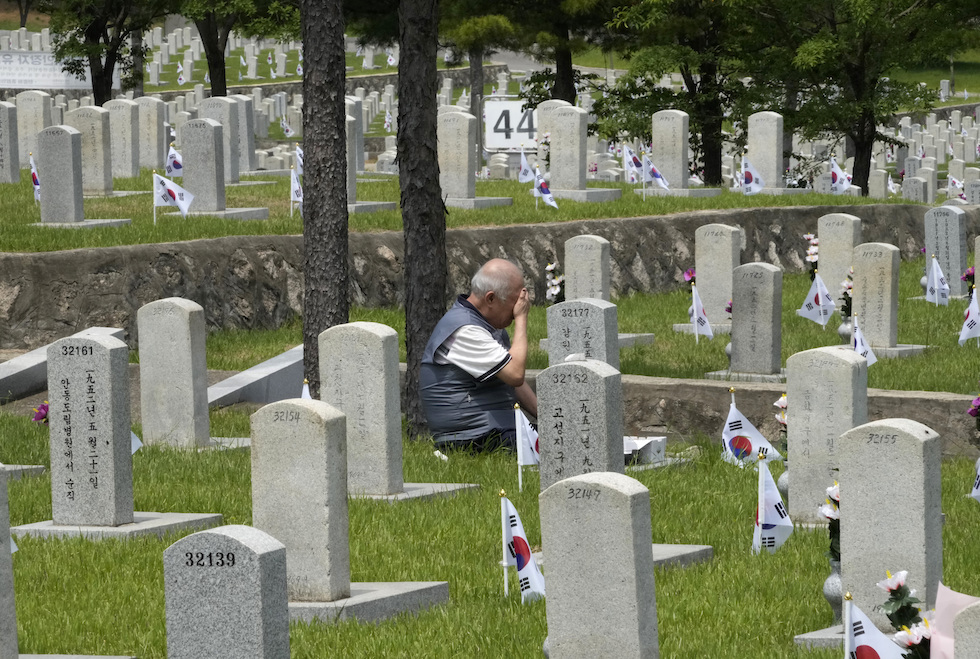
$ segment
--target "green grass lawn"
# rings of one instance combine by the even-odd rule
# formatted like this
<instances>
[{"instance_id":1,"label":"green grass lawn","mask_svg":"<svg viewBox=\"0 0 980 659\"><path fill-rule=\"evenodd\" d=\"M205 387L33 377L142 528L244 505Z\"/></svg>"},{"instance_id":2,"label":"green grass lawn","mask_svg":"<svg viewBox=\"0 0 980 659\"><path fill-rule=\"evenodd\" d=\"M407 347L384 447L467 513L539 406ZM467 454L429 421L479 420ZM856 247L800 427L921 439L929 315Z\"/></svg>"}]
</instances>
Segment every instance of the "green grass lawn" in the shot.
<instances>
[{"instance_id":1,"label":"green grass lawn","mask_svg":"<svg viewBox=\"0 0 980 659\"><path fill-rule=\"evenodd\" d=\"M406 482L477 482L481 489L450 498L393 505L354 499L350 503L351 576L354 581L448 580L452 602L417 615L405 614L379 624L291 625L292 656L299 658L335 655L343 647L343 657L537 657L547 630L544 602L521 606L514 570L510 570L510 598L501 595L499 491L503 487L519 511L533 548L541 546L537 501L538 475L526 472L524 493L518 493L514 458L503 454L476 456L453 454L447 464L433 457L430 443L405 442L404 468ZM829 626L832 615L820 591L828 572L826 531L798 528L776 554L752 556L750 550L758 477L720 461L718 449L702 437L703 454L687 466L633 473L651 492L652 542L713 545L714 561L688 568L655 570L661 657L788 657L837 658L840 651L824 650L803 654L793 645L793 635ZM160 540L103 541L22 539L13 557L21 653L135 654L143 659L164 659L166 647L162 553L179 535ZM135 510L222 513L227 524L251 523L250 464L247 450L197 452L145 447L134 456ZM980 505L964 496L972 485L973 464L964 458L943 462L944 583L961 592L980 594L980 547L972 538L980 520ZM0 413L0 459L12 463L48 464L47 428ZM50 520L50 478L46 475L9 483L11 524ZM212 418L215 433L247 431L248 417L236 412L237 420Z\"/></svg>"},{"instance_id":2,"label":"green grass lawn","mask_svg":"<svg viewBox=\"0 0 980 659\"><path fill-rule=\"evenodd\" d=\"M85 199L85 218L132 218L132 225L77 231L61 231L31 225L40 221L39 207L34 204L29 170L22 170L20 184L0 184L0 252L35 252L90 247L167 242L237 235L286 235L303 233L299 214L289 215L289 176L267 176L272 185L226 187L227 207L269 207L269 221L244 222L207 217L182 218L166 207L159 208L155 226L150 195ZM750 207L840 205L840 197L813 193L793 196L756 195L748 197L727 191L717 197L695 198L649 196L645 199L632 193L632 186L626 184L590 182L590 187L617 187L625 191L620 200L599 204L560 200L558 210L536 203L529 191L531 186L514 181L478 180L476 186L477 196L513 197L512 207L474 210L451 209L446 219L448 228L510 225L588 219L651 216L698 210ZM398 180L392 176L363 176L357 190L357 198L362 201L399 201ZM400 231L402 227L400 210L350 215L350 231ZM114 190L150 190L152 181L151 170L144 169L139 177L114 179ZM888 201L848 196L847 204L908 203L897 197Z\"/></svg>"}]
</instances>

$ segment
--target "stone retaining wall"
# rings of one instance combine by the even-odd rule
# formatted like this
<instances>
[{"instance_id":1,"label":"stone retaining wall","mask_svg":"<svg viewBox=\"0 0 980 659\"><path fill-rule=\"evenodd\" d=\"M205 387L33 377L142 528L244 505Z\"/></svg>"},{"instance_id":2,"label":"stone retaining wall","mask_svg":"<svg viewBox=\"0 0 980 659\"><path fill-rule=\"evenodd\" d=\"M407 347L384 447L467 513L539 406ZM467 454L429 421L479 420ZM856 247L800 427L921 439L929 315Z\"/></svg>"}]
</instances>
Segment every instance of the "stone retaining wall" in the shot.
<instances>
[{"instance_id":1,"label":"stone retaining wall","mask_svg":"<svg viewBox=\"0 0 980 659\"><path fill-rule=\"evenodd\" d=\"M301 312L303 251L301 236L233 236L225 238L43 253L0 253L0 348L32 349L90 326L122 326L134 345L136 310L145 303L168 296L188 297L204 307L209 328L274 328ZM851 207L792 207L701 211L664 216L450 230L447 235L450 283L446 301L467 290L469 278L480 264L491 257L507 257L520 264L527 275L533 300L542 301L545 293L544 268L548 262L563 259L563 241L582 233L600 234L611 242L611 283L618 295L669 290L683 284L682 271L694 265L694 230L707 222L739 225L747 232L743 262L766 261L792 272L803 271L806 242L800 236L816 229L817 218L830 212L850 212L863 218L864 240L897 244L905 258L918 256L923 242L924 205L872 205ZM359 233L350 235L351 301L364 306L400 305L403 301L403 239L400 232ZM969 240L980 232L980 207L967 207Z\"/></svg>"}]
</instances>

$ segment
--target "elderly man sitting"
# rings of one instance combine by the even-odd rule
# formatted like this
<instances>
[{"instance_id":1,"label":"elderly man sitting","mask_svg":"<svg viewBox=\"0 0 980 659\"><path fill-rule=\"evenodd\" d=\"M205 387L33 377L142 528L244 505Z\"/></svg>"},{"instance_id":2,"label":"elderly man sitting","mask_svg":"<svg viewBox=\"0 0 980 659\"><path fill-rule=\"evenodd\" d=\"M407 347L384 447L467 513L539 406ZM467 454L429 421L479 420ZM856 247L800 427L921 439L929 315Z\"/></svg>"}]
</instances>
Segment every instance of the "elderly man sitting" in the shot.
<instances>
[{"instance_id":1,"label":"elderly man sitting","mask_svg":"<svg viewBox=\"0 0 980 659\"><path fill-rule=\"evenodd\" d=\"M469 296L461 295L436 326L423 354L420 378L421 397L430 430L438 447L456 447L467 446L480 450L501 447L514 448L516 441L514 403L519 402L522 408L533 416L537 414L537 397L524 380L528 348L527 334L528 294L521 271L514 263L501 259L493 259L482 266L473 277ZM504 329L514 322L513 342Z\"/></svg>"}]
</instances>

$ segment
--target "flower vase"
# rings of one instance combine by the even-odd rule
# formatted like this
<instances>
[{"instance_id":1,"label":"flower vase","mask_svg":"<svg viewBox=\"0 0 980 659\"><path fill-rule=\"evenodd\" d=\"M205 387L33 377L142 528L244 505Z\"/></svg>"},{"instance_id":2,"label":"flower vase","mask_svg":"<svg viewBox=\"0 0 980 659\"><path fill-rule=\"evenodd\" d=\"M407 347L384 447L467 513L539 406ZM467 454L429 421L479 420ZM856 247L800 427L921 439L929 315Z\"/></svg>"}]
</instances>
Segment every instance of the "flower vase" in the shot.
<instances>
[{"instance_id":1,"label":"flower vase","mask_svg":"<svg viewBox=\"0 0 980 659\"><path fill-rule=\"evenodd\" d=\"M842 321L837 331L844 345L851 344L853 332L853 317L848 317Z\"/></svg>"},{"instance_id":2,"label":"flower vase","mask_svg":"<svg viewBox=\"0 0 980 659\"><path fill-rule=\"evenodd\" d=\"M823 587L823 593L834 614L834 620L832 625L837 625L842 623L842 606L843 596L841 574L841 565L840 560L830 560L831 573L825 581Z\"/></svg>"}]
</instances>

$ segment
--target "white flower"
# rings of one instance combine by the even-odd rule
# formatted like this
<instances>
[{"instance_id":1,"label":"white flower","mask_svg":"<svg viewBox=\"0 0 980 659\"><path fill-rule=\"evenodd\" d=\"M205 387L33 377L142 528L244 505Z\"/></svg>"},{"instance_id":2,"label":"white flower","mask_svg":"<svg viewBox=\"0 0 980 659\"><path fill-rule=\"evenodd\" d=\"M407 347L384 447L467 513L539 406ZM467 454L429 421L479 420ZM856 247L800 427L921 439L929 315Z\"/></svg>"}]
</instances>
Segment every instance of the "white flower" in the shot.
<instances>
[{"instance_id":1,"label":"white flower","mask_svg":"<svg viewBox=\"0 0 980 659\"><path fill-rule=\"evenodd\" d=\"M904 570L897 573L893 576L890 572L886 571L888 579L878 582L877 586L888 592L891 592L905 585L908 571Z\"/></svg>"},{"instance_id":2,"label":"white flower","mask_svg":"<svg viewBox=\"0 0 980 659\"><path fill-rule=\"evenodd\" d=\"M782 395L773 405L782 409L786 409L787 405L787 400L786 395L784 392Z\"/></svg>"},{"instance_id":3,"label":"white flower","mask_svg":"<svg viewBox=\"0 0 980 659\"><path fill-rule=\"evenodd\" d=\"M818 246L819 244L819 239L815 237L809 239L809 241L811 246Z\"/></svg>"},{"instance_id":4,"label":"white flower","mask_svg":"<svg viewBox=\"0 0 980 659\"><path fill-rule=\"evenodd\" d=\"M895 634L894 638L897 643L902 646L908 648L919 644L922 640L931 638L931 630L926 623L914 623L911 628L902 627L904 628Z\"/></svg>"},{"instance_id":5,"label":"white flower","mask_svg":"<svg viewBox=\"0 0 980 659\"><path fill-rule=\"evenodd\" d=\"M839 488L839 483L835 482L833 486L827 488L826 493L827 497L832 500L839 503L840 499Z\"/></svg>"},{"instance_id":6,"label":"white flower","mask_svg":"<svg viewBox=\"0 0 980 659\"><path fill-rule=\"evenodd\" d=\"M553 263L548 263L548 264L545 269L548 273L554 270L557 265L557 261Z\"/></svg>"},{"instance_id":7,"label":"white flower","mask_svg":"<svg viewBox=\"0 0 980 659\"><path fill-rule=\"evenodd\" d=\"M817 255L819 250L817 245L811 245L807 250L806 254L811 255Z\"/></svg>"},{"instance_id":8,"label":"white flower","mask_svg":"<svg viewBox=\"0 0 980 659\"><path fill-rule=\"evenodd\" d=\"M775 419L783 426L787 425L786 415L786 411L780 411L774 415Z\"/></svg>"},{"instance_id":9,"label":"white flower","mask_svg":"<svg viewBox=\"0 0 980 659\"><path fill-rule=\"evenodd\" d=\"M815 254L813 254L811 255L806 256L806 261L811 262L817 262L819 257Z\"/></svg>"},{"instance_id":10,"label":"white flower","mask_svg":"<svg viewBox=\"0 0 980 659\"><path fill-rule=\"evenodd\" d=\"M836 507L829 503L822 504L817 511L829 519L834 520L839 519L840 515L839 511Z\"/></svg>"},{"instance_id":11,"label":"white flower","mask_svg":"<svg viewBox=\"0 0 980 659\"><path fill-rule=\"evenodd\" d=\"M803 235L803 239L810 241L812 241L815 237L813 233L808 233Z\"/></svg>"}]
</instances>

